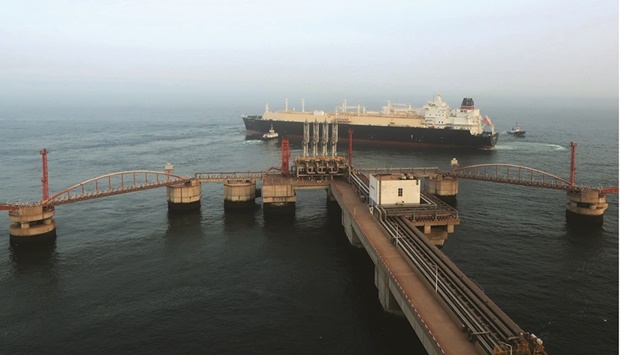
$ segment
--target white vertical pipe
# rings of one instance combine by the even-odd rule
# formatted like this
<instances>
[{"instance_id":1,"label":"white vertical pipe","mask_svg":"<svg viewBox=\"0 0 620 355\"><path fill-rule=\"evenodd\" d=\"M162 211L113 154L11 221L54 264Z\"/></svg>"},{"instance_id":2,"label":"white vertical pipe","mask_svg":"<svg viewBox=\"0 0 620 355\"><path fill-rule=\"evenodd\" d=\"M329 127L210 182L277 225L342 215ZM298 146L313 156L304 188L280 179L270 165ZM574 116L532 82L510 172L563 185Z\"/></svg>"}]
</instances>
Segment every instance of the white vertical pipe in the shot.
<instances>
[{"instance_id":1,"label":"white vertical pipe","mask_svg":"<svg viewBox=\"0 0 620 355\"><path fill-rule=\"evenodd\" d=\"M315 158L318 154L318 150L319 132L319 124L317 120L315 119L313 130L313 138L312 142L313 148L313 155Z\"/></svg>"},{"instance_id":2,"label":"white vertical pipe","mask_svg":"<svg viewBox=\"0 0 620 355\"><path fill-rule=\"evenodd\" d=\"M325 134L324 143L324 147L325 151L324 156L328 156L329 150L330 135L329 134L329 124L327 121L327 119L325 119L324 124L324 136Z\"/></svg>"}]
</instances>

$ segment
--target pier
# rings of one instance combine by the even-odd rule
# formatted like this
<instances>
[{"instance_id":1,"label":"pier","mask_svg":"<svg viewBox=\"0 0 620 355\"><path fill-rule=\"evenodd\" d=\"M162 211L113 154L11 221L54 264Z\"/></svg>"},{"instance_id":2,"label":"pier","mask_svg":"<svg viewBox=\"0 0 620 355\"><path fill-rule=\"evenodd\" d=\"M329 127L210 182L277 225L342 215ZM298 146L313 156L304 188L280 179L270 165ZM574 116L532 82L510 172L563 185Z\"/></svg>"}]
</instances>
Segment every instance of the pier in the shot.
<instances>
[{"instance_id":1,"label":"pier","mask_svg":"<svg viewBox=\"0 0 620 355\"><path fill-rule=\"evenodd\" d=\"M536 169L505 164L479 165L460 168L444 171L436 167L418 167L385 169L363 168L344 163L344 157L323 155L298 157L290 168L288 146L283 144L282 165L261 171L196 172L191 176L178 175L171 164L166 165L164 171L148 170L125 171L107 174L78 183L54 194L49 194L47 171L47 150L41 150L43 173L42 181L43 200L35 202L0 205L0 209L9 210L11 244L17 247L56 239L56 224L53 218L60 205L165 187L169 212L179 213L199 209L202 196L201 183L223 184L225 208L254 208L260 198L264 213L287 214L295 210L298 190L324 190L327 200L336 202L341 210L341 221L344 232L351 245L365 250L374 264L375 282L380 303L385 311L401 315L406 318L429 354L546 354L542 339L537 338L531 330L522 329L452 262L439 250L461 222L459 214L448 202L455 199L458 193L458 179L471 179L566 191L568 196L567 219L574 214L587 221L599 223L606 208L605 194L618 192L618 187L596 188L577 186L572 178L566 180Z\"/></svg>"},{"instance_id":2,"label":"pier","mask_svg":"<svg viewBox=\"0 0 620 355\"><path fill-rule=\"evenodd\" d=\"M375 265L375 284L378 290L380 303L386 311L404 315L424 345L429 354L501 354L512 346L515 354L529 354L530 348L544 352L541 340L539 344L515 324L470 280L466 277L405 217L382 215L378 220L346 181L336 181L331 185L335 197L342 209L342 221L345 232L352 244L362 244Z\"/></svg>"}]
</instances>

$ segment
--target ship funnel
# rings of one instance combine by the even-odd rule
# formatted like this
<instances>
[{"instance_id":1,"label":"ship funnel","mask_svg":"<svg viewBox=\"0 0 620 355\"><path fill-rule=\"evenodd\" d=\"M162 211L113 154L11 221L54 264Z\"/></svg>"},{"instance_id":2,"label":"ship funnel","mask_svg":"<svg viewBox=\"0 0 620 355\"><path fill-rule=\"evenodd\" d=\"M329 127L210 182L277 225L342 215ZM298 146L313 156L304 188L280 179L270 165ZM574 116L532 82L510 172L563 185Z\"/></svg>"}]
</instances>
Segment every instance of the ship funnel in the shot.
<instances>
[{"instance_id":1,"label":"ship funnel","mask_svg":"<svg viewBox=\"0 0 620 355\"><path fill-rule=\"evenodd\" d=\"M474 102L473 98L463 98L461 106L461 109L474 109Z\"/></svg>"}]
</instances>

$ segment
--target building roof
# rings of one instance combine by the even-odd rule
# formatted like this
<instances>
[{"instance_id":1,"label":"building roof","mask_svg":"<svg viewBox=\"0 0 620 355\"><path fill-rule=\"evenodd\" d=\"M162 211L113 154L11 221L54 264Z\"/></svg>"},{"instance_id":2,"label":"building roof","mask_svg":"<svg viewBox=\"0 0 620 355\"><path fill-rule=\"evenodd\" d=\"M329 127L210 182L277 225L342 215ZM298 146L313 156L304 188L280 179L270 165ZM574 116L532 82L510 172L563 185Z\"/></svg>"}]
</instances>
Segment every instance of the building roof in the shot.
<instances>
[{"instance_id":1,"label":"building roof","mask_svg":"<svg viewBox=\"0 0 620 355\"><path fill-rule=\"evenodd\" d=\"M371 174L375 179L380 180L411 180L418 179L413 176L413 175L409 174L405 174L395 173L396 174L390 173L387 173L383 174Z\"/></svg>"}]
</instances>

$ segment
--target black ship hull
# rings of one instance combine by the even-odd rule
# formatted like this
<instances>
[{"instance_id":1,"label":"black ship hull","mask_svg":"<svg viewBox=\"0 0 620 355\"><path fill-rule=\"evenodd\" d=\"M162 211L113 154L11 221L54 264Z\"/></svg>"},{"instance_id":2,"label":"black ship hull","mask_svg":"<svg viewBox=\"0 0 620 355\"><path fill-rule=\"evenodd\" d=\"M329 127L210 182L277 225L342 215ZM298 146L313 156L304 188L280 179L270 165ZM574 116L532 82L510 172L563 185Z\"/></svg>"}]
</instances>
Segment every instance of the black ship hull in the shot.
<instances>
[{"instance_id":1,"label":"black ship hull","mask_svg":"<svg viewBox=\"0 0 620 355\"><path fill-rule=\"evenodd\" d=\"M458 148L485 149L491 148L496 145L498 138L498 133L485 132L479 135L473 135L467 130L412 127L382 126L338 124L339 140L348 141L349 129L353 129L353 139L355 143L391 146L397 145L404 146ZM258 116L244 116L243 120L249 136L259 138L272 127L281 137L291 139L302 138L304 123L300 122L265 120ZM312 123L310 129L312 133Z\"/></svg>"}]
</instances>

